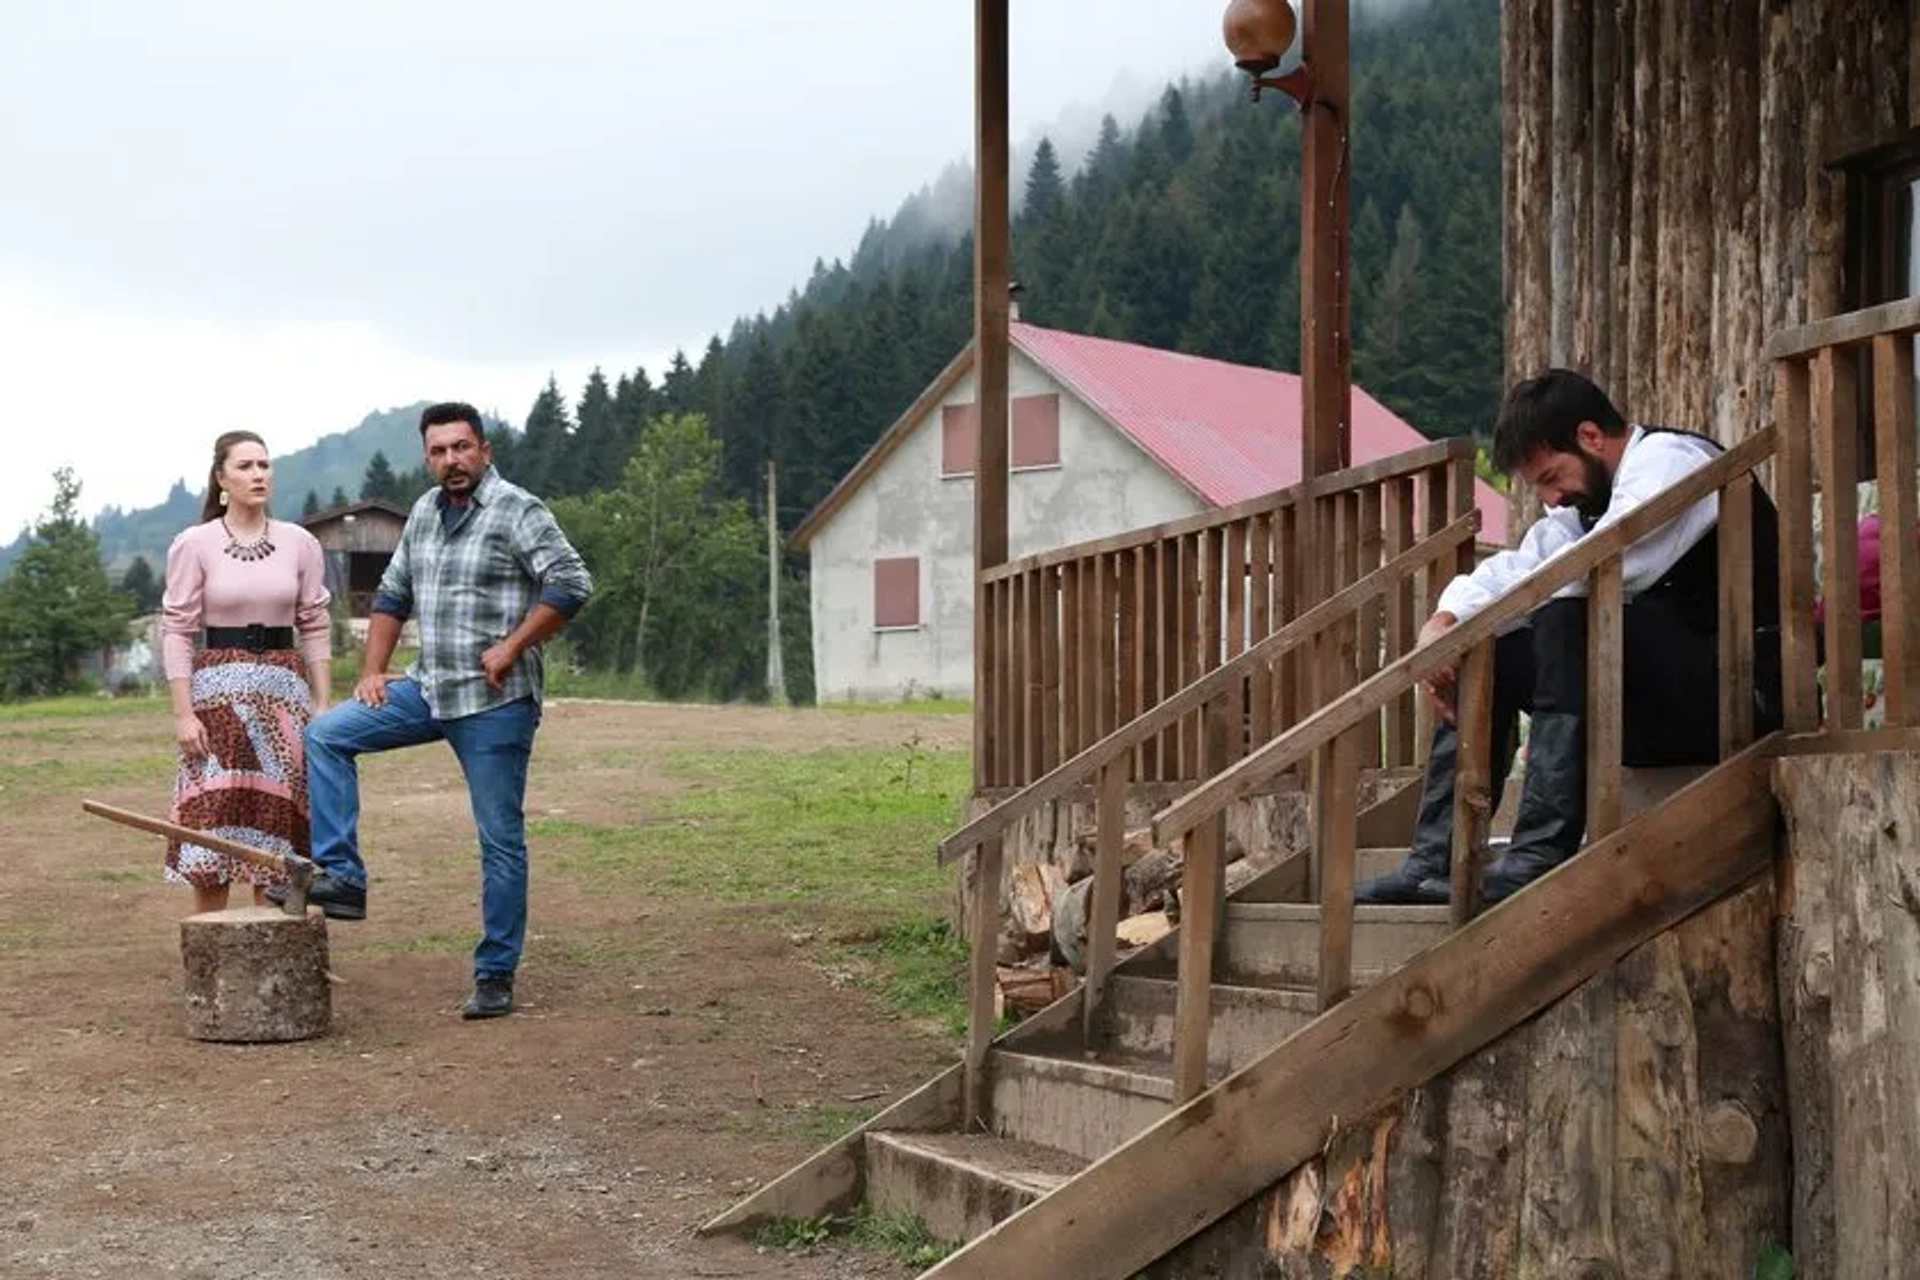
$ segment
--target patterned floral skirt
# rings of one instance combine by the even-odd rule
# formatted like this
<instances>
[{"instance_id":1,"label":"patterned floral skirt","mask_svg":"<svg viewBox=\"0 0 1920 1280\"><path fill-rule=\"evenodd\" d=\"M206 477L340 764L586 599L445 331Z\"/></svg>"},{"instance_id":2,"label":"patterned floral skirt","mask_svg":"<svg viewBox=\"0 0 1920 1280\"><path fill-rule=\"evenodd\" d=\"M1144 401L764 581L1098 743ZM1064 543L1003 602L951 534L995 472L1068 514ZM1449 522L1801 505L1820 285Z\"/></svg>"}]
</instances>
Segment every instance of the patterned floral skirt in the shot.
<instances>
[{"instance_id":1,"label":"patterned floral skirt","mask_svg":"<svg viewBox=\"0 0 1920 1280\"><path fill-rule=\"evenodd\" d=\"M198 761L181 760L170 817L174 822L268 851L309 856L311 846L303 732L312 715L311 695L298 652L209 649L198 654L191 685L193 707L205 730L209 754ZM266 887L284 879L281 873L185 842L170 842L166 858L166 879L211 889L236 880Z\"/></svg>"}]
</instances>

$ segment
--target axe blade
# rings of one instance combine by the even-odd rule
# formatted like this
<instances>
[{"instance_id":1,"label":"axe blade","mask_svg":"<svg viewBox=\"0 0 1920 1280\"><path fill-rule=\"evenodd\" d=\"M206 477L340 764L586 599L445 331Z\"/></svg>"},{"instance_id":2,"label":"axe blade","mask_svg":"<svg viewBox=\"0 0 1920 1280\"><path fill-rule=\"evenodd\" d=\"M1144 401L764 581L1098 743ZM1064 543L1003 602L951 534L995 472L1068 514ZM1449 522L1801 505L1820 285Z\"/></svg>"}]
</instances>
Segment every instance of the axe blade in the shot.
<instances>
[{"instance_id":1,"label":"axe blade","mask_svg":"<svg viewBox=\"0 0 1920 1280\"><path fill-rule=\"evenodd\" d=\"M302 918L306 915L309 893L315 872L313 863L307 859L285 854L283 863L289 876L289 883L286 895L279 904L284 913Z\"/></svg>"}]
</instances>

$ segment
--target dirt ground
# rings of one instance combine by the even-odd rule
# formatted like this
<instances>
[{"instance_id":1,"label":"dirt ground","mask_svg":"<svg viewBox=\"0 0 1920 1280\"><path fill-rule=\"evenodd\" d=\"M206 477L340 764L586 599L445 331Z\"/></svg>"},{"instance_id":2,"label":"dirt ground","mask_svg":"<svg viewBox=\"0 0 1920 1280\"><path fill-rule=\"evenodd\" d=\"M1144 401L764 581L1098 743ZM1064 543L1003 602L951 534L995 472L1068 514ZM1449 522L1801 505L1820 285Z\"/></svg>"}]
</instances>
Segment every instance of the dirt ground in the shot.
<instances>
[{"instance_id":1,"label":"dirt ground","mask_svg":"<svg viewBox=\"0 0 1920 1280\"><path fill-rule=\"evenodd\" d=\"M168 718L158 710L0 726L0 1069L0 1275L28 1277L718 1277L898 1276L903 1269L877 1254L831 1250L800 1255L691 1236L694 1226L817 1145L789 1121L825 1108L869 1110L928 1076L953 1053L938 1034L889 1015L873 995L836 977L770 908L641 893L604 895L543 870L536 841L531 935L516 1016L492 1023L462 1023L479 886L471 825L452 754L431 745L368 762L362 835L374 879L368 921L332 924L335 1018L329 1037L290 1046L224 1047L183 1037L177 921L188 910L185 890L159 882L160 841L79 814L81 796L164 813L171 749ZM564 703L550 706L536 749L528 812L606 823L638 822L678 785L660 764L674 749L888 747L917 732L929 747L965 748L966 717ZM413 945L452 932L460 946Z\"/></svg>"}]
</instances>

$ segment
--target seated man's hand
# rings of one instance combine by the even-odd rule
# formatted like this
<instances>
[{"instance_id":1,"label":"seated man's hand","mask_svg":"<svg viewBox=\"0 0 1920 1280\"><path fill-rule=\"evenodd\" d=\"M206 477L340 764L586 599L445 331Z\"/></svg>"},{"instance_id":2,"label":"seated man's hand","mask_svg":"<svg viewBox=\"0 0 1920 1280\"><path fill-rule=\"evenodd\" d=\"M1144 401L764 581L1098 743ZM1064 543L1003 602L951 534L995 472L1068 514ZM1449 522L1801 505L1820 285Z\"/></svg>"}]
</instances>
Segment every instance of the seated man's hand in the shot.
<instances>
[{"instance_id":1,"label":"seated man's hand","mask_svg":"<svg viewBox=\"0 0 1920 1280\"><path fill-rule=\"evenodd\" d=\"M390 673L380 672L363 674L356 683L353 696L356 700L369 707L380 707L386 703L386 685L402 677Z\"/></svg>"},{"instance_id":2,"label":"seated man's hand","mask_svg":"<svg viewBox=\"0 0 1920 1280\"><path fill-rule=\"evenodd\" d=\"M1454 722L1457 691L1458 661L1431 674L1423 684L1437 715L1448 724ZM1424 646L1434 642L1457 625L1457 617L1451 613L1442 611L1434 614L1423 626L1418 636L1417 645Z\"/></svg>"}]
</instances>

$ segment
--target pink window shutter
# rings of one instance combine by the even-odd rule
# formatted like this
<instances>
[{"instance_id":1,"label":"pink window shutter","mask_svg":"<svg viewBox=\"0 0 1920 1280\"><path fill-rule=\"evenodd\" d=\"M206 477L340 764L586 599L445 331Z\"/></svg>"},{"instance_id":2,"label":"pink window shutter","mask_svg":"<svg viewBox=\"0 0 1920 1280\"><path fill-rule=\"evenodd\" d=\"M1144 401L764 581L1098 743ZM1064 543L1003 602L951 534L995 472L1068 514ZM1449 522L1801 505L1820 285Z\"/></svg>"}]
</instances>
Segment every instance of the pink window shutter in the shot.
<instances>
[{"instance_id":1,"label":"pink window shutter","mask_svg":"<svg viewBox=\"0 0 1920 1280\"><path fill-rule=\"evenodd\" d=\"M1060 464L1059 431L1060 399L1058 393L1014 398L1012 405L1010 463L1013 468L1052 466Z\"/></svg>"},{"instance_id":2,"label":"pink window shutter","mask_svg":"<svg viewBox=\"0 0 1920 1280\"><path fill-rule=\"evenodd\" d=\"M874 589L874 627L879 628L912 627L920 625L919 584L919 561L917 557L876 558L873 567Z\"/></svg>"},{"instance_id":3,"label":"pink window shutter","mask_svg":"<svg viewBox=\"0 0 1920 1280\"><path fill-rule=\"evenodd\" d=\"M978 412L975 404L970 403L944 406L942 417L942 476L972 475L976 462Z\"/></svg>"}]
</instances>

